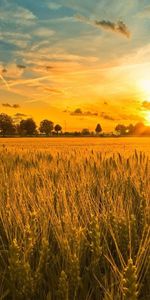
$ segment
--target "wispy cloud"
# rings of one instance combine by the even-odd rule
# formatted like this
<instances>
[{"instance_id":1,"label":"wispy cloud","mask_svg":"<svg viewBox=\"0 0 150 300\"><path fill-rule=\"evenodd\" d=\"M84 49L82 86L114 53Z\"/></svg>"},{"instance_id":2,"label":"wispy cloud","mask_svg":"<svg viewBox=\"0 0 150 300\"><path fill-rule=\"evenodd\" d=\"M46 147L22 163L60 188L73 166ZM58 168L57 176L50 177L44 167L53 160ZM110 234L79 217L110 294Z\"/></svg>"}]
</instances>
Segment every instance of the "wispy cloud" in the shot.
<instances>
[{"instance_id":1,"label":"wispy cloud","mask_svg":"<svg viewBox=\"0 0 150 300\"><path fill-rule=\"evenodd\" d=\"M46 79L48 79L52 77L50 76L41 76L43 77L39 77L30 79L25 79L12 81L9 85L9 87L21 85L32 85L34 83L42 81Z\"/></svg>"},{"instance_id":2,"label":"wispy cloud","mask_svg":"<svg viewBox=\"0 0 150 300\"><path fill-rule=\"evenodd\" d=\"M94 117L98 116L98 113L96 112L87 111L83 111L79 108L78 108L73 111L69 111L67 110L63 112L67 112L72 116L82 116L86 117L91 116L89 117Z\"/></svg>"},{"instance_id":3,"label":"wispy cloud","mask_svg":"<svg viewBox=\"0 0 150 300\"><path fill-rule=\"evenodd\" d=\"M27 117L27 115L22 113L17 113L13 116L16 117Z\"/></svg>"},{"instance_id":4,"label":"wispy cloud","mask_svg":"<svg viewBox=\"0 0 150 300\"><path fill-rule=\"evenodd\" d=\"M130 38L131 34L127 26L124 22L120 20L116 22L117 23L107 20L93 20L89 18L79 15L76 16L76 17L79 21L84 22L98 28L100 28L104 30L108 30L113 32L118 33L128 38Z\"/></svg>"},{"instance_id":5,"label":"wispy cloud","mask_svg":"<svg viewBox=\"0 0 150 300\"><path fill-rule=\"evenodd\" d=\"M6 7L0 11L0 19L5 21L8 20L10 21L11 20L15 21L15 23L22 21L23 24L25 24L25 22L32 22L36 19L37 19L36 17L31 11L20 6L12 5L6 5Z\"/></svg>"},{"instance_id":6,"label":"wispy cloud","mask_svg":"<svg viewBox=\"0 0 150 300\"><path fill-rule=\"evenodd\" d=\"M24 69L23 70L27 68L25 67L27 66L19 64L16 66L20 69Z\"/></svg>"},{"instance_id":7,"label":"wispy cloud","mask_svg":"<svg viewBox=\"0 0 150 300\"><path fill-rule=\"evenodd\" d=\"M0 78L7 88L8 90L9 88L9 86L7 82L4 77L0 74Z\"/></svg>"},{"instance_id":8,"label":"wispy cloud","mask_svg":"<svg viewBox=\"0 0 150 300\"><path fill-rule=\"evenodd\" d=\"M108 114L104 112L103 112L100 114L101 118L102 118L106 120L113 121L115 121L115 118Z\"/></svg>"},{"instance_id":9,"label":"wispy cloud","mask_svg":"<svg viewBox=\"0 0 150 300\"><path fill-rule=\"evenodd\" d=\"M20 105L19 104L15 104L11 105L10 103L2 103L2 106L5 107L12 108L16 109L20 107Z\"/></svg>"},{"instance_id":10,"label":"wispy cloud","mask_svg":"<svg viewBox=\"0 0 150 300\"><path fill-rule=\"evenodd\" d=\"M48 4L48 8L52 10L57 10L61 8L62 7L61 4L58 4L54 2L52 2Z\"/></svg>"}]
</instances>

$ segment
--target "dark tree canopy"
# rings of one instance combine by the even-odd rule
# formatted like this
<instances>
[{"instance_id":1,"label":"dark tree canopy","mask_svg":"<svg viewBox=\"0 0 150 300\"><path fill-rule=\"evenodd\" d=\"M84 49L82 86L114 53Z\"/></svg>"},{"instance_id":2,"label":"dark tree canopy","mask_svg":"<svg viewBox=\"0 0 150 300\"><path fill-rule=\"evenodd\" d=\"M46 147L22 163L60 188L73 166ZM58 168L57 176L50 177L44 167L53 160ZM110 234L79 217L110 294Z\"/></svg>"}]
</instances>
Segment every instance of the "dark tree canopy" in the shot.
<instances>
[{"instance_id":1,"label":"dark tree canopy","mask_svg":"<svg viewBox=\"0 0 150 300\"><path fill-rule=\"evenodd\" d=\"M46 119L42 121L41 121L39 129L41 133L45 133L46 135L50 135L52 131L54 126L53 122Z\"/></svg>"},{"instance_id":2,"label":"dark tree canopy","mask_svg":"<svg viewBox=\"0 0 150 300\"><path fill-rule=\"evenodd\" d=\"M100 124L97 124L95 131L98 135L100 132L102 132L102 128Z\"/></svg>"},{"instance_id":3,"label":"dark tree canopy","mask_svg":"<svg viewBox=\"0 0 150 300\"><path fill-rule=\"evenodd\" d=\"M90 135L90 133L89 129L85 128L82 130L82 135L86 136Z\"/></svg>"},{"instance_id":4,"label":"dark tree canopy","mask_svg":"<svg viewBox=\"0 0 150 300\"><path fill-rule=\"evenodd\" d=\"M6 114L2 113L0 115L0 134L4 135L2 136L14 134L15 132L15 124L14 126L13 121L11 117Z\"/></svg>"},{"instance_id":5,"label":"dark tree canopy","mask_svg":"<svg viewBox=\"0 0 150 300\"><path fill-rule=\"evenodd\" d=\"M35 134L36 128L37 127L35 121L31 118L27 118L29 119L23 120L21 121L18 127L18 130L21 135L33 135Z\"/></svg>"},{"instance_id":6,"label":"dark tree canopy","mask_svg":"<svg viewBox=\"0 0 150 300\"><path fill-rule=\"evenodd\" d=\"M115 130L121 135L126 135L127 131L127 127L125 125L119 124L115 127Z\"/></svg>"},{"instance_id":7,"label":"dark tree canopy","mask_svg":"<svg viewBox=\"0 0 150 300\"><path fill-rule=\"evenodd\" d=\"M61 125L57 124L56 124L54 128L57 133L57 134L62 131L62 129Z\"/></svg>"}]
</instances>

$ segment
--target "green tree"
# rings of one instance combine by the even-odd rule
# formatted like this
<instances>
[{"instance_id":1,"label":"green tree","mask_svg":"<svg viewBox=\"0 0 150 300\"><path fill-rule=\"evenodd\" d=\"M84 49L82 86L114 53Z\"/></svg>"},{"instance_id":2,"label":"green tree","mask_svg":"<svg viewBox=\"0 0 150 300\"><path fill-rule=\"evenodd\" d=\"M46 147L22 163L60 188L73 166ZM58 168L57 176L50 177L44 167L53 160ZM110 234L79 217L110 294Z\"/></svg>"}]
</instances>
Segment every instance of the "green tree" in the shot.
<instances>
[{"instance_id":1,"label":"green tree","mask_svg":"<svg viewBox=\"0 0 150 300\"><path fill-rule=\"evenodd\" d=\"M54 128L57 133L57 134L62 131L62 127L58 124L56 124Z\"/></svg>"},{"instance_id":2,"label":"green tree","mask_svg":"<svg viewBox=\"0 0 150 300\"><path fill-rule=\"evenodd\" d=\"M6 114L2 113L0 115L0 134L4 136L7 135L11 135L15 133L16 129L14 123L13 125L13 121L11 117Z\"/></svg>"},{"instance_id":3,"label":"green tree","mask_svg":"<svg viewBox=\"0 0 150 300\"><path fill-rule=\"evenodd\" d=\"M100 134L102 132L102 128L100 124L97 124L96 128L95 129L96 134Z\"/></svg>"},{"instance_id":4,"label":"green tree","mask_svg":"<svg viewBox=\"0 0 150 300\"><path fill-rule=\"evenodd\" d=\"M34 135L36 131L36 128L37 126L35 122L32 118L29 118L25 120L21 120L21 121L18 127L18 132L22 135Z\"/></svg>"},{"instance_id":5,"label":"green tree","mask_svg":"<svg viewBox=\"0 0 150 300\"><path fill-rule=\"evenodd\" d=\"M39 129L41 133L45 133L47 136L51 134L52 131L54 126L53 122L46 119L42 121L41 121Z\"/></svg>"}]
</instances>

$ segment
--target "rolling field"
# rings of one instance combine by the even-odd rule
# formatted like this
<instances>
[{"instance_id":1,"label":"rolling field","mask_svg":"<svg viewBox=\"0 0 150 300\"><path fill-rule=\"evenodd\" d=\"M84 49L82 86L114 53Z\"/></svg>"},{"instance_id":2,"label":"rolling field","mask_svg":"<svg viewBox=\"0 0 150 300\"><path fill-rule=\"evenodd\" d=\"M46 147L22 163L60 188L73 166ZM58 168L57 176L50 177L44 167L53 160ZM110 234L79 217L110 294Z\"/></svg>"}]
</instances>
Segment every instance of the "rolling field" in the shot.
<instances>
[{"instance_id":1,"label":"rolling field","mask_svg":"<svg viewBox=\"0 0 150 300\"><path fill-rule=\"evenodd\" d=\"M88 138L35 138L7 139L0 139L0 299L17 300L133 300L150 300L150 288L149 284L150 278L150 138L122 138L110 139Z\"/></svg>"}]
</instances>

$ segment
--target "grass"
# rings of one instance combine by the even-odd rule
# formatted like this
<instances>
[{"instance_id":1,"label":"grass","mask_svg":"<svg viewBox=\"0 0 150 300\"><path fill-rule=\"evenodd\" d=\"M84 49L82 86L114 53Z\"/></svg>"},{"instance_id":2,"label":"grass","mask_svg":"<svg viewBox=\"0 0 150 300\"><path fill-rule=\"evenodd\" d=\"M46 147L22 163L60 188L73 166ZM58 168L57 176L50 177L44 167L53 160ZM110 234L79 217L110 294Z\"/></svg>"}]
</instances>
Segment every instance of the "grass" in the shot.
<instances>
[{"instance_id":1,"label":"grass","mask_svg":"<svg viewBox=\"0 0 150 300\"><path fill-rule=\"evenodd\" d=\"M143 152L133 152L128 156L117 153L107 155L86 147L78 148L70 147L69 151L54 150L20 149L3 146L0 151L0 295L0 299L21 300L27 299L50 300L133 300L139 299L144 300L150 299L150 288L149 284L150 272L150 210L150 160Z\"/></svg>"}]
</instances>

